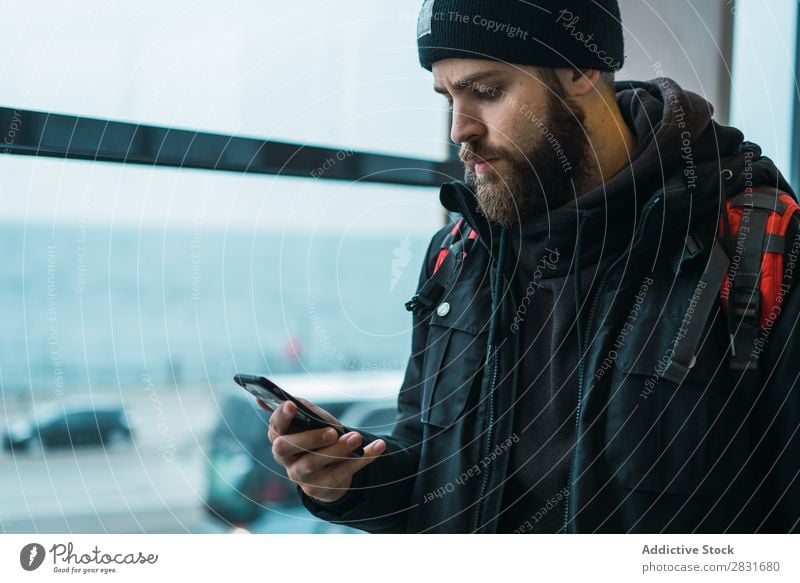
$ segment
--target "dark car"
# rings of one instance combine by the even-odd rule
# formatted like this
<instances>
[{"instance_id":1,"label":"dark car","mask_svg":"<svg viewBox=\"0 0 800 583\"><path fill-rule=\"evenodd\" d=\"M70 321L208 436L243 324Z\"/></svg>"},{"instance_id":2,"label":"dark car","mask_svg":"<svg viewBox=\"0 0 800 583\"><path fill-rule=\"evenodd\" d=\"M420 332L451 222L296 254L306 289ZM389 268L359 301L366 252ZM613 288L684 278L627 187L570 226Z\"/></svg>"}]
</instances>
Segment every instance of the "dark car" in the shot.
<instances>
[{"instance_id":1,"label":"dark car","mask_svg":"<svg viewBox=\"0 0 800 583\"><path fill-rule=\"evenodd\" d=\"M254 398L241 390L233 389L222 398L219 421L212 433L207 454L207 484L205 503L211 515L228 524L246 527L261 517L267 509L274 510L269 515L285 512L291 514L299 507L313 523L319 521L302 508L295 485L287 476L285 469L274 460L267 438L269 414L257 406ZM354 380L350 375L343 377L326 377L323 383L332 389L324 396L315 396L313 388L297 387L298 381L279 384L298 396L304 396L341 420L343 424L355 427L347 411L363 407L365 395L378 393L389 385L395 392L401 381L397 377L373 376L372 389L368 394L364 388L365 377ZM394 409L383 413L380 419L366 419L374 425L394 422ZM380 400L380 408L393 407L395 397ZM363 413L358 418L362 420L367 411L362 409Z\"/></svg>"},{"instance_id":2,"label":"dark car","mask_svg":"<svg viewBox=\"0 0 800 583\"><path fill-rule=\"evenodd\" d=\"M132 441L133 435L124 406L120 403L87 400L55 403L37 407L29 417L17 421L8 426L3 433L3 445L6 450L14 452L28 451L35 452L50 448L70 448L88 446L101 446L108 447Z\"/></svg>"}]
</instances>

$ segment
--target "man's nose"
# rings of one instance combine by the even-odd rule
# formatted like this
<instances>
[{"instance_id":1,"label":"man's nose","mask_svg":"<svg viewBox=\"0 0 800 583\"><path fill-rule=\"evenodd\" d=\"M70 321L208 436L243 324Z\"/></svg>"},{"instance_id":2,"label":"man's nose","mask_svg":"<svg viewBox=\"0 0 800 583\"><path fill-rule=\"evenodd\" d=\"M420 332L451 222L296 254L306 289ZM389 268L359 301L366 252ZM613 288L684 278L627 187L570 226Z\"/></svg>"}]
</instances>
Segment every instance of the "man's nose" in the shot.
<instances>
[{"instance_id":1,"label":"man's nose","mask_svg":"<svg viewBox=\"0 0 800 583\"><path fill-rule=\"evenodd\" d=\"M470 111L454 106L452 115L451 136L452 142L461 144L474 141L482 136L485 132L485 125Z\"/></svg>"}]
</instances>

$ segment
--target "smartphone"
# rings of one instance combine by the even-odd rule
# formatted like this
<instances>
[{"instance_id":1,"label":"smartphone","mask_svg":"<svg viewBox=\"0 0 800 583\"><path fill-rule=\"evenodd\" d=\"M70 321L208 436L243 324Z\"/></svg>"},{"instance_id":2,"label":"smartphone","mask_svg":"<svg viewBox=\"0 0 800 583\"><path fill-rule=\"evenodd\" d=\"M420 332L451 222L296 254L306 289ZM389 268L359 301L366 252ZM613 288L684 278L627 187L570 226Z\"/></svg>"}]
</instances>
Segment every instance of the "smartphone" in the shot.
<instances>
[{"instance_id":1,"label":"smartphone","mask_svg":"<svg viewBox=\"0 0 800 583\"><path fill-rule=\"evenodd\" d=\"M290 434L314 429L331 428L335 429L340 436L350 431L347 427L342 430L321 418L317 414L296 398L264 376L238 374L233 377L237 384L250 393L258 398L275 411L284 401L291 401L297 408L296 414L289 428ZM353 450L352 457L362 457L364 452L363 444Z\"/></svg>"}]
</instances>

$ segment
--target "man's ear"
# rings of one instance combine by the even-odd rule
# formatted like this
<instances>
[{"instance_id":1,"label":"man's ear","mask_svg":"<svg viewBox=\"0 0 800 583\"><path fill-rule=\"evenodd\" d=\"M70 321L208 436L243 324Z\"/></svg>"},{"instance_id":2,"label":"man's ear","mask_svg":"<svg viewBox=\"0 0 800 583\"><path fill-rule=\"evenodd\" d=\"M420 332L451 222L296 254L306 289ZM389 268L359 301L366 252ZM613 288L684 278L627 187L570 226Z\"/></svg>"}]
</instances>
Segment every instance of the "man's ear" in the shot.
<instances>
[{"instance_id":1,"label":"man's ear","mask_svg":"<svg viewBox=\"0 0 800 583\"><path fill-rule=\"evenodd\" d=\"M559 68L554 69L561 82L564 92L568 97L577 98L590 94L600 89L601 77L600 71L595 69Z\"/></svg>"}]
</instances>

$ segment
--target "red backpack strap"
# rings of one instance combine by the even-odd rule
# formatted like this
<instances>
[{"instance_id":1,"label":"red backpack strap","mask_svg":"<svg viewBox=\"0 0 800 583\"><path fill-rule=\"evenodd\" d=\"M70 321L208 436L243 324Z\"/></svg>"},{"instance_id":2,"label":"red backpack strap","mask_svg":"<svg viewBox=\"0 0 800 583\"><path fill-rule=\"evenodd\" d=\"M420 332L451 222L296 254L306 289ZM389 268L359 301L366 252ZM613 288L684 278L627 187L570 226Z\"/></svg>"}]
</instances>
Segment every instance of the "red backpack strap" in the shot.
<instances>
[{"instance_id":1,"label":"red backpack strap","mask_svg":"<svg viewBox=\"0 0 800 583\"><path fill-rule=\"evenodd\" d=\"M724 219L720 221L719 230L720 237L727 241L730 252L730 266L719 291L723 307L728 314L732 353L731 366L734 370L744 370L757 367L758 358L764 343L760 336L765 336L779 315L785 290L783 284L783 258L785 250L785 236L793 215L798 209L798 205L792 196L770 187L758 187L739 194L726 200L727 226Z\"/></svg>"},{"instance_id":2,"label":"red backpack strap","mask_svg":"<svg viewBox=\"0 0 800 583\"><path fill-rule=\"evenodd\" d=\"M472 245L477 238L477 232L470 228L468 232L464 237L464 220L460 218L445 237L440 247L434 267L433 274L417 291L415 295L405 305L406 309L418 315L423 315L436 305L443 294L446 286L457 267L461 266Z\"/></svg>"},{"instance_id":3,"label":"red backpack strap","mask_svg":"<svg viewBox=\"0 0 800 583\"><path fill-rule=\"evenodd\" d=\"M449 253L455 242L460 237L463 218L459 218L449 233L445 238L440 248L434 268L434 274L436 273ZM477 233L474 229L470 229L466 239L466 241L471 241L477 238ZM465 257L468 251L465 244L465 249L462 249L462 258Z\"/></svg>"},{"instance_id":4,"label":"red backpack strap","mask_svg":"<svg viewBox=\"0 0 800 583\"><path fill-rule=\"evenodd\" d=\"M452 244L463 222L463 218L459 218L456 222L451 230L445 238L444 238L439 251L433 272L435 275L447 255Z\"/></svg>"}]
</instances>

